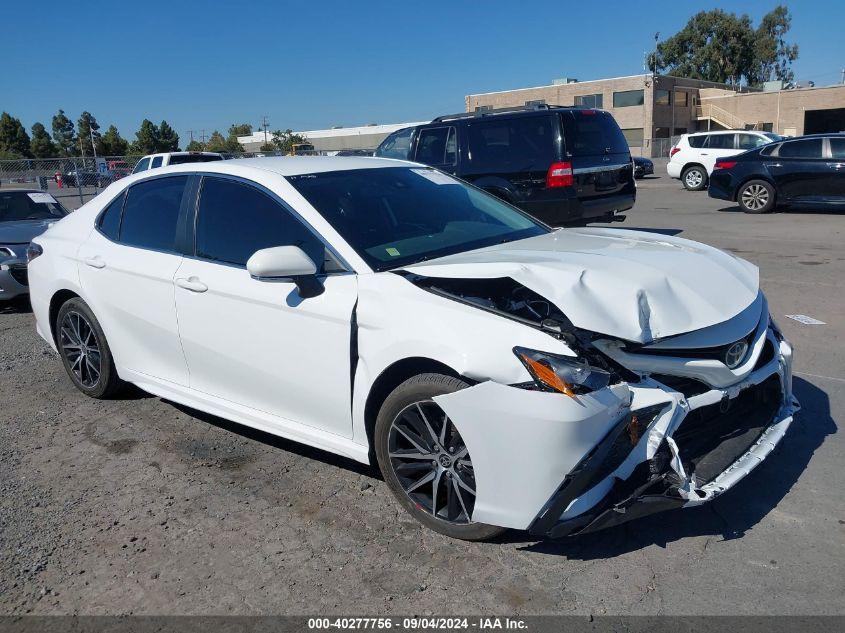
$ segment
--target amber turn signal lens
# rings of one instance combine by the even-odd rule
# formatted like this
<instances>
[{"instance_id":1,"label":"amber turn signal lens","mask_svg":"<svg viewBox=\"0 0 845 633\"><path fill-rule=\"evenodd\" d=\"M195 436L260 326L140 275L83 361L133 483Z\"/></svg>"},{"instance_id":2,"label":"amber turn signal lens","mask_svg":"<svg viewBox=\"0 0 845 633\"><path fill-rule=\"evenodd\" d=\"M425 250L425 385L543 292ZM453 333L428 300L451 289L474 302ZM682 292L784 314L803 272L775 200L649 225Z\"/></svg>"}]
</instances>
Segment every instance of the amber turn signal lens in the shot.
<instances>
[{"instance_id":1,"label":"amber turn signal lens","mask_svg":"<svg viewBox=\"0 0 845 633\"><path fill-rule=\"evenodd\" d=\"M571 386L557 375L551 368L544 364L531 358L525 354L521 354L521 357L536 379L551 388L564 394L574 398L576 395Z\"/></svg>"}]
</instances>

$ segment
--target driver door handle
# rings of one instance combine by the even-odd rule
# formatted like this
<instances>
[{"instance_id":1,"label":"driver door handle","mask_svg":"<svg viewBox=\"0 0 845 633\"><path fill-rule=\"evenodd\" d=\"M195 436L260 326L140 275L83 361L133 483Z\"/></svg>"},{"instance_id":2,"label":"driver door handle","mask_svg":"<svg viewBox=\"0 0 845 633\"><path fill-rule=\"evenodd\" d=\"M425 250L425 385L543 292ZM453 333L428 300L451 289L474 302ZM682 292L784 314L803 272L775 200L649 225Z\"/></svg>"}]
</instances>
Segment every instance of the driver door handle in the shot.
<instances>
[{"instance_id":1,"label":"driver door handle","mask_svg":"<svg viewBox=\"0 0 845 633\"><path fill-rule=\"evenodd\" d=\"M193 292L200 293L204 292L208 290L208 286L199 280L195 275L188 278L176 278L175 281L176 285L182 288Z\"/></svg>"},{"instance_id":2,"label":"driver door handle","mask_svg":"<svg viewBox=\"0 0 845 633\"><path fill-rule=\"evenodd\" d=\"M90 257L83 260L85 264L89 266L97 269L101 269L106 266L105 262L98 256L93 256L95 257Z\"/></svg>"}]
</instances>

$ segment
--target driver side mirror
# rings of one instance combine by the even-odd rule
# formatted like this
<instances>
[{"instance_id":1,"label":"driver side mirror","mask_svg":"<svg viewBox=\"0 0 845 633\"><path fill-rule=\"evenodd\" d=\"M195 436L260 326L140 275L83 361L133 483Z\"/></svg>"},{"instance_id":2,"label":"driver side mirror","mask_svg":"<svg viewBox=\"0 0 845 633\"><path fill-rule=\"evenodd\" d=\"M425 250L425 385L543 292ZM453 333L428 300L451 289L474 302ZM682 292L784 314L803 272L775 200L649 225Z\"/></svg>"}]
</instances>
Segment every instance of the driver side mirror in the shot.
<instances>
[{"instance_id":1,"label":"driver side mirror","mask_svg":"<svg viewBox=\"0 0 845 633\"><path fill-rule=\"evenodd\" d=\"M250 257L246 264L247 270L253 278L260 280L267 280L290 279L295 282L302 298L309 298L323 293L323 285L316 279L317 267L313 260L300 248L296 246L278 246L259 250Z\"/></svg>"}]
</instances>

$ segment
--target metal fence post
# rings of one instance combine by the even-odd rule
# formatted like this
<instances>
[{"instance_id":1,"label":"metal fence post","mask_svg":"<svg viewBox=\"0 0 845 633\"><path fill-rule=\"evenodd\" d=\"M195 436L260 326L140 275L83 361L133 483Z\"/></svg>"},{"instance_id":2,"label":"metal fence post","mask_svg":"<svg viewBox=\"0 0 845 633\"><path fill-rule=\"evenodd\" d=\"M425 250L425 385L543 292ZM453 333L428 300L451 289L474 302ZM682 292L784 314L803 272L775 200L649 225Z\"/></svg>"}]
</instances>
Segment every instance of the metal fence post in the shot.
<instances>
[{"instance_id":1,"label":"metal fence post","mask_svg":"<svg viewBox=\"0 0 845 633\"><path fill-rule=\"evenodd\" d=\"M76 160L73 156L72 161L74 166L75 178L78 190L80 202L80 206L84 204L84 200L82 191L81 180L81 172Z\"/></svg>"}]
</instances>

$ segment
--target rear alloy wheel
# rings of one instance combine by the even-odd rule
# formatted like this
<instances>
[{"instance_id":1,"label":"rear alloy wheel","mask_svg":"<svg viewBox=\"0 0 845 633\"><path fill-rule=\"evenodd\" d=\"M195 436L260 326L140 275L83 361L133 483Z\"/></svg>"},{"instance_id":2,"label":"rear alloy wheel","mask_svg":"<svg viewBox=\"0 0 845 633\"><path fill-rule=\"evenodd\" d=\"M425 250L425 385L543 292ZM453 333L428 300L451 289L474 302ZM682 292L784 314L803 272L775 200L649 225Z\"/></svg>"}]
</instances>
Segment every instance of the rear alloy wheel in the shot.
<instances>
[{"instance_id":1,"label":"rear alloy wheel","mask_svg":"<svg viewBox=\"0 0 845 633\"><path fill-rule=\"evenodd\" d=\"M86 303L78 297L69 300L60 308L56 319L55 328L57 346L67 373L77 388L88 396L100 399L106 398L117 392L125 383L118 377L110 350L99 323Z\"/></svg>"},{"instance_id":2,"label":"rear alloy wheel","mask_svg":"<svg viewBox=\"0 0 845 633\"><path fill-rule=\"evenodd\" d=\"M737 200L743 211L747 213L758 214L769 212L775 207L775 192L773 187L768 182L760 180L752 180L741 187L737 196Z\"/></svg>"},{"instance_id":3,"label":"rear alloy wheel","mask_svg":"<svg viewBox=\"0 0 845 633\"><path fill-rule=\"evenodd\" d=\"M471 521L476 499L476 482L471 456L459 432L450 419L434 400L435 396L453 392L468 386L465 382L453 377L437 374L421 374L404 382L389 395L382 407L376 423L375 433L376 451L380 468L387 484L401 505L414 517L429 528L451 537L468 540L482 540L491 538L503 532L503 528Z\"/></svg>"},{"instance_id":4,"label":"rear alloy wheel","mask_svg":"<svg viewBox=\"0 0 845 633\"><path fill-rule=\"evenodd\" d=\"M707 185L707 174L703 167L697 166L692 166L683 171L682 178L683 185L686 189L692 191L698 191L704 189Z\"/></svg>"}]
</instances>

